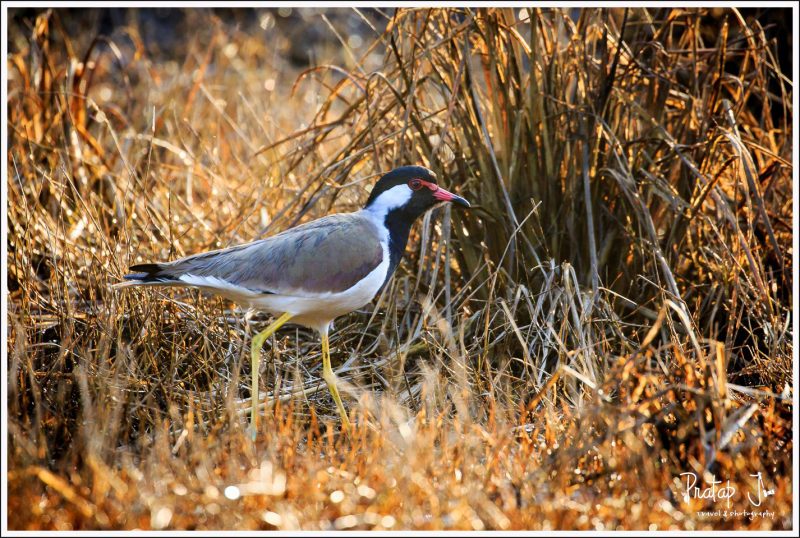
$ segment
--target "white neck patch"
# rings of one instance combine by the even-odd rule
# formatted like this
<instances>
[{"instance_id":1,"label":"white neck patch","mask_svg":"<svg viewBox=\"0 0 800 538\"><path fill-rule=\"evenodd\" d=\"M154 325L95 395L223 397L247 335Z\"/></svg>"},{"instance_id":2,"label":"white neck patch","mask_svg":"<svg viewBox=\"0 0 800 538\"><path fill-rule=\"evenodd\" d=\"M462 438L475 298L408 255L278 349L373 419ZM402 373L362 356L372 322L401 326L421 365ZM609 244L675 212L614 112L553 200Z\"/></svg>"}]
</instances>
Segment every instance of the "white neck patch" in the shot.
<instances>
[{"instance_id":1,"label":"white neck patch","mask_svg":"<svg viewBox=\"0 0 800 538\"><path fill-rule=\"evenodd\" d=\"M382 223L389 212L406 204L411 198L413 191L405 184L401 184L385 191L378 196L366 209L376 217Z\"/></svg>"}]
</instances>

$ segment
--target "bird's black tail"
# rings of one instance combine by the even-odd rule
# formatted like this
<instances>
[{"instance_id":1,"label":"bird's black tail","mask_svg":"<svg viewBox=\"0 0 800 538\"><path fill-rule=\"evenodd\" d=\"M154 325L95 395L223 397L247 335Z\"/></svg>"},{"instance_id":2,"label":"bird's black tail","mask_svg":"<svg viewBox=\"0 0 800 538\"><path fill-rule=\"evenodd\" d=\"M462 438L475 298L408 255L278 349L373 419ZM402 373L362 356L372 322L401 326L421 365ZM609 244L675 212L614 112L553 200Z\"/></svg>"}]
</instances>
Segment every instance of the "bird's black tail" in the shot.
<instances>
[{"instance_id":1,"label":"bird's black tail","mask_svg":"<svg viewBox=\"0 0 800 538\"><path fill-rule=\"evenodd\" d=\"M163 264L155 263L147 263L134 265L129 267L130 273L123 276L125 282L116 283L113 288L119 288L142 285L160 285L173 283L177 280L171 275L164 273L165 268Z\"/></svg>"}]
</instances>

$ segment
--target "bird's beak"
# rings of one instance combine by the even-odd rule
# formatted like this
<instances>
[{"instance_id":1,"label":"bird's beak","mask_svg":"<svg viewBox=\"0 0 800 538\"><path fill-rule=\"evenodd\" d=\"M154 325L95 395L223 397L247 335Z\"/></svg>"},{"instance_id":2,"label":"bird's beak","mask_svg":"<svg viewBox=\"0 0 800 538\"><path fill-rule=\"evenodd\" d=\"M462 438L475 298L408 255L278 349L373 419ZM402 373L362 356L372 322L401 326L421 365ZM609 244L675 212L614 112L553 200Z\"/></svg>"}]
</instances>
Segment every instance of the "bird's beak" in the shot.
<instances>
[{"instance_id":1,"label":"bird's beak","mask_svg":"<svg viewBox=\"0 0 800 538\"><path fill-rule=\"evenodd\" d=\"M466 208L470 208L470 203L462 197L452 193L440 187L433 193L434 198L442 201L456 203Z\"/></svg>"}]
</instances>

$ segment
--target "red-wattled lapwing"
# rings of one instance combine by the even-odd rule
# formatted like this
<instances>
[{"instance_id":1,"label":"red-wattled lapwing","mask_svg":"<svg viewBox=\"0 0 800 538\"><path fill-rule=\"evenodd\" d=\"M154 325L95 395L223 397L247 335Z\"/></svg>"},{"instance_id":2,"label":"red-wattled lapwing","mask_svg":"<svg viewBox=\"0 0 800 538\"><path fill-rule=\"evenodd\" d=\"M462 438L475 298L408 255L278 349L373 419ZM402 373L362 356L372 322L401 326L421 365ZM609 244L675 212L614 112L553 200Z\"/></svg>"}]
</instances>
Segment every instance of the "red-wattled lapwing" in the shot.
<instances>
[{"instance_id":1,"label":"red-wattled lapwing","mask_svg":"<svg viewBox=\"0 0 800 538\"><path fill-rule=\"evenodd\" d=\"M264 311L278 316L274 322L252 339L252 409L251 424L255 435L257 424L258 377L261 348L266 339L289 321L317 330L322 338L323 375L345 426L349 431L349 420L336 387L336 377L331 367L328 338L329 327L334 319L363 306L372 300L393 274L404 252L412 224L429 209L442 202L454 202L466 207L471 205L464 199L438 186L434 172L419 166L404 166L385 174L375 185L364 208L355 212L330 215L254 242L186 257L175 261L134 265L117 287L138 286L191 286L219 294L254 311Z\"/></svg>"}]
</instances>

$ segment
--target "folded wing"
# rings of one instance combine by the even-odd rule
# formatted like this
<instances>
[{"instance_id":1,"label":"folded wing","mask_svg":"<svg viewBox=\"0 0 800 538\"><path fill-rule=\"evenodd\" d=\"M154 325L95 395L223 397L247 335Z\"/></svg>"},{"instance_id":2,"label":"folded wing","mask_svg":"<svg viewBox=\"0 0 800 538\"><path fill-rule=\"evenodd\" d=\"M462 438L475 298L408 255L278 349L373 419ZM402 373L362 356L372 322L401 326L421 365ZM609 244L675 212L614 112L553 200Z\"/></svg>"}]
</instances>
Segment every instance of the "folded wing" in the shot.
<instances>
[{"instance_id":1,"label":"folded wing","mask_svg":"<svg viewBox=\"0 0 800 538\"><path fill-rule=\"evenodd\" d=\"M384 254L377 228L371 220L358 213L344 213L329 216L301 225L265 239L246 244L187 257L172 262L135 265L129 268L133 273L125 276L128 285L192 285L212 289L234 287L256 293L304 296L313 296L345 291L360 281L382 262Z\"/></svg>"}]
</instances>

